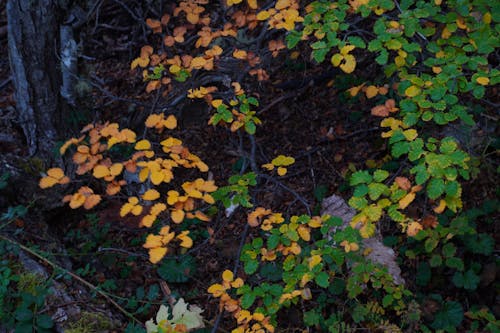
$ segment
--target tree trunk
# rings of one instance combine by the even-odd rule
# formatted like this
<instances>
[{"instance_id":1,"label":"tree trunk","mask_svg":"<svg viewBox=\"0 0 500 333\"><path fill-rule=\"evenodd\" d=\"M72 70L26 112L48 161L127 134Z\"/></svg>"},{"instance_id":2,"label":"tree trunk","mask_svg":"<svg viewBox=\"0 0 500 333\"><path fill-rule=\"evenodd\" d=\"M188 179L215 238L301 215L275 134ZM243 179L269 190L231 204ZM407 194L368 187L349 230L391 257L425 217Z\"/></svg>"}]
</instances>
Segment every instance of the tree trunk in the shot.
<instances>
[{"instance_id":1,"label":"tree trunk","mask_svg":"<svg viewBox=\"0 0 500 333\"><path fill-rule=\"evenodd\" d=\"M50 163L58 159L54 153L54 147L56 140L60 139L61 127L63 123L61 117L62 113L61 109L62 105L59 93L60 81L60 73L57 56L58 51L57 44L59 37L59 26L56 16L57 11L56 0L8 0L7 4L9 57L14 87L18 122L25 134L30 156L36 156Z\"/></svg>"}]
</instances>

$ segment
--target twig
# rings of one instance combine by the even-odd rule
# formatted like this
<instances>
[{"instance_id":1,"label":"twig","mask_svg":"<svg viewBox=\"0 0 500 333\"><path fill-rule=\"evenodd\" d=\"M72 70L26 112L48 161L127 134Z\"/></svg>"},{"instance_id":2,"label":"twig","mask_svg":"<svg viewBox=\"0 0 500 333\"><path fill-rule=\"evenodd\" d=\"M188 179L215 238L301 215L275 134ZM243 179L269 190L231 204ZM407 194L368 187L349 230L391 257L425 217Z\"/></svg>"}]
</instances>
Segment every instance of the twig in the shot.
<instances>
[{"instance_id":1,"label":"twig","mask_svg":"<svg viewBox=\"0 0 500 333\"><path fill-rule=\"evenodd\" d=\"M12 77L8 77L7 79L0 83L0 89L1 89L8 84L9 84L12 79Z\"/></svg>"},{"instance_id":2,"label":"twig","mask_svg":"<svg viewBox=\"0 0 500 333\"><path fill-rule=\"evenodd\" d=\"M299 201L303 204L307 211L308 215L312 215L309 203L300 195L295 191L282 183L278 180L270 176L263 174L259 174L258 177L261 177L267 180L270 180L290 193Z\"/></svg>"},{"instance_id":3,"label":"twig","mask_svg":"<svg viewBox=\"0 0 500 333\"><path fill-rule=\"evenodd\" d=\"M60 270L74 278L76 280L85 285L103 297L116 308L126 316L141 325L143 325L143 323L113 300L104 292L89 282L85 280L79 276L44 257L38 253L31 249L14 240L3 235L0 235L0 238L10 243L18 246L25 251L43 261L55 269Z\"/></svg>"}]
</instances>

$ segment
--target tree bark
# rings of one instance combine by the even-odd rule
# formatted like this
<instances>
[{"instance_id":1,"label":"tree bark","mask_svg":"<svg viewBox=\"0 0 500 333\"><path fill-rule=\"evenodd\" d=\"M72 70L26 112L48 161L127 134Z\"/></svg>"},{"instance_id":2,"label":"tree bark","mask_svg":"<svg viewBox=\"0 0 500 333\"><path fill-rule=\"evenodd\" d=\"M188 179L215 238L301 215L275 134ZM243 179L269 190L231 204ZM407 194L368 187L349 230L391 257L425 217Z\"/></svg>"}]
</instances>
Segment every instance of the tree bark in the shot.
<instances>
[{"instance_id":1,"label":"tree bark","mask_svg":"<svg viewBox=\"0 0 500 333\"><path fill-rule=\"evenodd\" d=\"M61 117L62 113L62 105L59 92L60 82L60 72L57 56L58 51L57 44L59 36L59 26L56 16L57 11L56 0L8 0L7 4L9 57L14 87L18 122L25 135L30 156L36 156L50 163L58 159L54 153L54 147L56 140L60 139L61 128L63 124Z\"/></svg>"}]
</instances>

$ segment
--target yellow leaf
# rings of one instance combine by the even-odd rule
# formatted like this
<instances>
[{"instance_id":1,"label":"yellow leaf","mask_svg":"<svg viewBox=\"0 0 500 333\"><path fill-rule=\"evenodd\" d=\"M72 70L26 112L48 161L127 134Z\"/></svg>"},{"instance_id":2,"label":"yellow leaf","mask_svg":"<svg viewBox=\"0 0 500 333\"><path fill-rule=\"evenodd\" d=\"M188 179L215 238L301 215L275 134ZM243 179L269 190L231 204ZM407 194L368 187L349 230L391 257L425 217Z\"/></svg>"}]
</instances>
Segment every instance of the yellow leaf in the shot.
<instances>
[{"instance_id":1,"label":"yellow leaf","mask_svg":"<svg viewBox=\"0 0 500 333\"><path fill-rule=\"evenodd\" d=\"M173 128L174 130L177 126L177 120L175 116L170 114L164 122L165 127L172 130Z\"/></svg>"},{"instance_id":2,"label":"yellow leaf","mask_svg":"<svg viewBox=\"0 0 500 333\"><path fill-rule=\"evenodd\" d=\"M377 96L378 92L378 88L376 87L377 86L371 85L366 88L365 93L367 98L370 99L376 96Z\"/></svg>"},{"instance_id":3,"label":"yellow leaf","mask_svg":"<svg viewBox=\"0 0 500 333\"><path fill-rule=\"evenodd\" d=\"M287 172L287 168L283 167L278 167L277 172L279 176L284 176Z\"/></svg>"},{"instance_id":4,"label":"yellow leaf","mask_svg":"<svg viewBox=\"0 0 500 333\"><path fill-rule=\"evenodd\" d=\"M60 179L64 177L64 171L60 168L50 168L52 169L47 170L47 175L51 177L56 179Z\"/></svg>"},{"instance_id":5,"label":"yellow leaf","mask_svg":"<svg viewBox=\"0 0 500 333\"><path fill-rule=\"evenodd\" d=\"M101 201L101 196L99 195L93 194L89 196L87 196L85 201L83 207L88 210L94 207Z\"/></svg>"},{"instance_id":6,"label":"yellow leaf","mask_svg":"<svg viewBox=\"0 0 500 333\"><path fill-rule=\"evenodd\" d=\"M355 86L347 90L352 97L356 96L365 84L365 83L362 84L358 86ZM339 63L340 65L340 60ZM337 64L336 66L338 66Z\"/></svg>"},{"instance_id":7,"label":"yellow leaf","mask_svg":"<svg viewBox=\"0 0 500 333\"><path fill-rule=\"evenodd\" d=\"M490 24L492 20L492 16L490 12L488 12L484 14L482 19L485 24Z\"/></svg>"},{"instance_id":8,"label":"yellow leaf","mask_svg":"<svg viewBox=\"0 0 500 333\"><path fill-rule=\"evenodd\" d=\"M443 199L441 199L438 206L433 209L435 213L439 214L443 213L446 208L446 201Z\"/></svg>"},{"instance_id":9,"label":"yellow leaf","mask_svg":"<svg viewBox=\"0 0 500 333\"><path fill-rule=\"evenodd\" d=\"M275 166L273 165L275 164L269 163L262 165L262 167L270 171L274 169Z\"/></svg>"},{"instance_id":10,"label":"yellow leaf","mask_svg":"<svg viewBox=\"0 0 500 333\"><path fill-rule=\"evenodd\" d=\"M399 208L401 209L405 209L415 198L416 194L414 193L409 193L399 201Z\"/></svg>"},{"instance_id":11,"label":"yellow leaf","mask_svg":"<svg viewBox=\"0 0 500 333\"><path fill-rule=\"evenodd\" d=\"M239 288L244 285L244 283L243 279L240 278L236 278L232 283L231 281L231 286L234 288Z\"/></svg>"},{"instance_id":12,"label":"yellow leaf","mask_svg":"<svg viewBox=\"0 0 500 333\"><path fill-rule=\"evenodd\" d=\"M291 5L291 1L289 0L278 0L275 5L275 7L277 10L281 10L286 8L290 6Z\"/></svg>"},{"instance_id":13,"label":"yellow leaf","mask_svg":"<svg viewBox=\"0 0 500 333\"><path fill-rule=\"evenodd\" d=\"M144 226L150 228L156 219L156 217L157 216L148 214L149 215L145 215L141 220L141 226Z\"/></svg>"},{"instance_id":14,"label":"yellow leaf","mask_svg":"<svg viewBox=\"0 0 500 333\"><path fill-rule=\"evenodd\" d=\"M184 218L185 214L185 212L181 209L176 209L171 212L171 217L173 222L178 224L182 222Z\"/></svg>"},{"instance_id":15,"label":"yellow leaf","mask_svg":"<svg viewBox=\"0 0 500 333\"><path fill-rule=\"evenodd\" d=\"M264 10L262 11L261 11L256 15L256 19L260 21L267 20L271 15L270 11Z\"/></svg>"},{"instance_id":16,"label":"yellow leaf","mask_svg":"<svg viewBox=\"0 0 500 333\"><path fill-rule=\"evenodd\" d=\"M157 190L153 189L148 189L142 196L143 200L152 201L157 199L160 197L160 193Z\"/></svg>"},{"instance_id":17,"label":"yellow leaf","mask_svg":"<svg viewBox=\"0 0 500 333\"><path fill-rule=\"evenodd\" d=\"M195 69L201 69L205 65L206 61L203 57L196 57L192 59L190 66Z\"/></svg>"},{"instance_id":18,"label":"yellow leaf","mask_svg":"<svg viewBox=\"0 0 500 333\"><path fill-rule=\"evenodd\" d=\"M203 195L203 199L206 203L210 204L214 204L215 203L215 199L210 194L206 193Z\"/></svg>"},{"instance_id":19,"label":"yellow leaf","mask_svg":"<svg viewBox=\"0 0 500 333\"><path fill-rule=\"evenodd\" d=\"M45 189L53 186L58 183L58 180L54 178L50 177L42 177L44 178L40 179L39 186L40 188Z\"/></svg>"},{"instance_id":20,"label":"yellow leaf","mask_svg":"<svg viewBox=\"0 0 500 333\"><path fill-rule=\"evenodd\" d=\"M229 270L225 270L222 275L223 280L227 282L232 282L234 278L234 274Z\"/></svg>"},{"instance_id":21,"label":"yellow leaf","mask_svg":"<svg viewBox=\"0 0 500 333\"><path fill-rule=\"evenodd\" d=\"M163 115L161 114L152 114L146 119L145 126L149 128L154 127L160 122L163 120Z\"/></svg>"},{"instance_id":22,"label":"yellow leaf","mask_svg":"<svg viewBox=\"0 0 500 333\"><path fill-rule=\"evenodd\" d=\"M82 206L85 202L86 198L83 194L79 193L75 193L71 198L71 199L69 204L70 208L75 209Z\"/></svg>"},{"instance_id":23,"label":"yellow leaf","mask_svg":"<svg viewBox=\"0 0 500 333\"><path fill-rule=\"evenodd\" d=\"M136 149L134 150L149 150L151 147L151 143L147 140L144 139L137 142L134 148ZM150 127L154 127L152 126L147 126Z\"/></svg>"},{"instance_id":24,"label":"yellow leaf","mask_svg":"<svg viewBox=\"0 0 500 333\"><path fill-rule=\"evenodd\" d=\"M331 59L331 62L333 66L337 67L339 66L341 62L344 58L342 55L337 53L338 54L334 54Z\"/></svg>"},{"instance_id":25,"label":"yellow leaf","mask_svg":"<svg viewBox=\"0 0 500 333\"><path fill-rule=\"evenodd\" d=\"M304 225L300 225L297 229L297 232L302 239L307 242L310 241L310 232L309 228Z\"/></svg>"},{"instance_id":26,"label":"yellow leaf","mask_svg":"<svg viewBox=\"0 0 500 333\"><path fill-rule=\"evenodd\" d=\"M162 236L157 235L149 234L146 239L145 244L142 246L145 248L151 249L149 248L155 248L163 246L162 237Z\"/></svg>"},{"instance_id":27,"label":"yellow leaf","mask_svg":"<svg viewBox=\"0 0 500 333\"><path fill-rule=\"evenodd\" d=\"M166 210L166 205L162 203L157 203L151 208L150 213L151 214L156 216L158 215L162 212Z\"/></svg>"},{"instance_id":28,"label":"yellow leaf","mask_svg":"<svg viewBox=\"0 0 500 333\"><path fill-rule=\"evenodd\" d=\"M103 165L97 165L93 170L93 176L96 178L102 178L107 176L110 175L110 171L109 171L108 167L107 167Z\"/></svg>"},{"instance_id":29,"label":"yellow leaf","mask_svg":"<svg viewBox=\"0 0 500 333\"><path fill-rule=\"evenodd\" d=\"M225 288L220 284L213 284L206 290L210 293L215 297L219 297L225 292Z\"/></svg>"},{"instance_id":30,"label":"yellow leaf","mask_svg":"<svg viewBox=\"0 0 500 333\"><path fill-rule=\"evenodd\" d=\"M202 212L200 211L196 211L194 216L201 221L208 222L212 221L211 220L211 218Z\"/></svg>"},{"instance_id":31,"label":"yellow leaf","mask_svg":"<svg viewBox=\"0 0 500 333\"><path fill-rule=\"evenodd\" d=\"M405 95L408 97L414 97L420 94L420 88L414 85L413 85L409 87L405 90Z\"/></svg>"},{"instance_id":32,"label":"yellow leaf","mask_svg":"<svg viewBox=\"0 0 500 333\"><path fill-rule=\"evenodd\" d=\"M410 129L403 131L403 134L408 141L413 141L416 137L417 139L418 134L416 130L414 129Z\"/></svg>"},{"instance_id":33,"label":"yellow leaf","mask_svg":"<svg viewBox=\"0 0 500 333\"><path fill-rule=\"evenodd\" d=\"M420 223L413 221L408 226L406 231L408 236L413 237L417 235L419 231L423 229L423 227Z\"/></svg>"},{"instance_id":34,"label":"yellow leaf","mask_svg":"<svg viewBox=\"0 0 500 333\"><path fill-rule=\"evenodd\" d=\"M355 70L356 64L356 60L354 56L350 54L346 54L344 57L344 60L345 62L339 66L344 72L348 74L353 72Z\"/></svg>"},{"instance_id":35,"label":"yellow leaf","mask_svg":"<svg viewBox=\"0 0 500 333\"><path fill-rule=\"evenodd\" d=\"M151 174L151 178L150 176L151 182L155 185L159 185L164 179L164 174L160 171L152 171Z\"/></svg>"},{"instance_id":36,"label":"yellow leaf","mask_svg":"<svg viewBox=\"0 0 500 333\"><path fill-rule=\"evenodd\" d=\"M123 164L121 163L114 163L109 169L109 171L112 176L116 176L120 174L122 172L123 168Z\"/></svg>"},{"instance_id":37,"label":"yellow leaf","mask_svg":"<svg viewBox=\"0 0 500 333\"><path fill-rule=\"evenodd\" d=\"M141 214L143 209L143 207L139 205L137 205L133 207L131 211L134 216L137 216Z\"/></svg>"},{"instance_id":38,"label":"yellow leaf","mask_svg":"<svg viewBox=\"0 0 500 333\"><path fill-rule=\"evenodd\" d=\"M252 9L257 9L258 7L257 0L247 0L248 6Z\"/></svg>"},{"instance_id":39,"label":"yellow leaf","mask_svg":"<svg viewBox=\"0 0 500 333\"><path fill-rule=\"evenodd\" d=\"M310 270L322 262L322 257L319 255L314 255L310 257L308 261L308 265Z\"/></svg>"},{"instance_id":40,"label":"yellow leaf","mask_svg":"<svg viewBox=\"0 0 500 333\"><path fill-rule=\"evenodd\" d=\"M442 72L442 68L438 66L433 66L432 69L433 73L438 74Z\"/></svg>"},{"instance_id":41,"label":"yellow leaf","mask_svg":"<svg viewBox=\"0 0 500 333\"><path fill-rule=\"evenodd\" d=\"M345 46L340 49L340 53L345 56L348 55L349 52L355 49L355 46L353 45L347 45Z\"/></svg>"},{"instance_id":42,"label":"yellow leaf","mask_svg":"<svg viewBox=\"0 0 500 333\"><path fill-rule=\"evenodd\" d=\"M186 248L191 248L193 244L193 240L188 236L189 232L190 231L184 231L176 237L177 239L181 240L180 246Z\"/></svg>"},{"instance_id":43,"label":"yellow leaf","mask_svg":"<svg viewBox=\"0 0 500 333\"><path fill-rule=\"evenodd\" d=\"M155 264L159 262L166 254L167 252L167 248L163 247L157 247L159 248L154 248L149 250L149 259L151 263Z\"/></svg>"},{"instance_id":44,"label":"yellow leaf","mask_svg":"<svg viewBox=\"0 0 500 333\"><path fill-rule=\"evenodd\" d=\"M247 57L247 52L245 50L241 50L235 49L233 52L233 57L237 59L245 60Z\"/></svg>"},{"instance_id":45,"label":"yellow leaf","mask_svg":"<svg viewBox=\"0 0 500 333\"><path fill-rule=\"evenodd\" d=\"M485 86L489 84L490 80L488 77L477 77L476 80L477 83L481 85Z\"/></svg>"},{"instance_id":46,"label":"yellow leaf","mask_svg":"<svg viewBox=\"0 0 500 333\"><path fill-rule=\"evenodd\" d=\"M216 99L212 101L211 104L214 108L218 108L219 106L223 104L223 101L220 99Z\"/></svg>"}]
</instances>

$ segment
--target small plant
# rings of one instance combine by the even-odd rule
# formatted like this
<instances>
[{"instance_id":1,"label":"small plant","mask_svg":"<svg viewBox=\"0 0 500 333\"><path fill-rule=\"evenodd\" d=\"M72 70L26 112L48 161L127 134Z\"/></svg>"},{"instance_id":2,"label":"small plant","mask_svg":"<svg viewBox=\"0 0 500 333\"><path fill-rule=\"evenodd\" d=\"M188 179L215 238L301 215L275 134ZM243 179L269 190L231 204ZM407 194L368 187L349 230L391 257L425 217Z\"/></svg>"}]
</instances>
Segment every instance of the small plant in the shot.
<instances>
[{"instance_id":1,"label":"small plant","mask_svg":"<svg viewBox=\"0 0 500 333\"><path fill-rule=\"evenodd\" d=\"M201 314L204 311L194 305L188 305L181 297L172 308L171 310L164 305L161 305L154 320L152 319L146 322L147 333L188 332L205 326Z\"/></svg>"}]
</instances>

